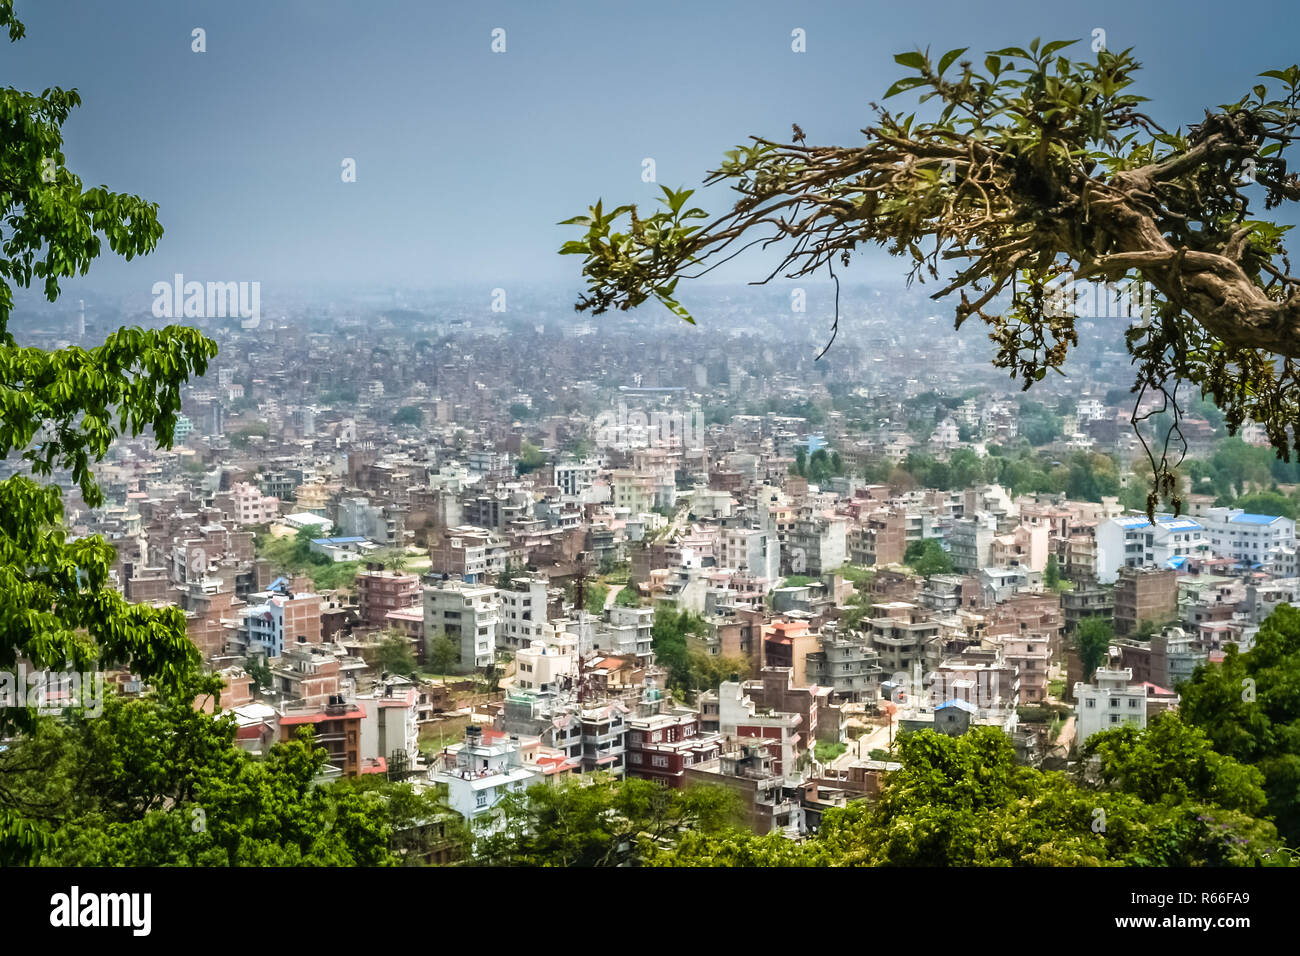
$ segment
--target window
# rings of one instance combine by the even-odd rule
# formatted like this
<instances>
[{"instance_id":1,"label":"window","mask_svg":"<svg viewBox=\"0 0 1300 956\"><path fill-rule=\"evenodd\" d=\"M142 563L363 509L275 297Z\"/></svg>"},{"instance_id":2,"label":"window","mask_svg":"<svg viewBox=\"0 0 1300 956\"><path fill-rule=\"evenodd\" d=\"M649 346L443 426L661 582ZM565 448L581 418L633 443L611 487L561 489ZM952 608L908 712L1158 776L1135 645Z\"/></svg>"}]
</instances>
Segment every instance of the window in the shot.
<instances>
[{"instance_id":1,"label":"window","mask_svg":"<svg viewBox=\"0 0 1300 956\"><path fill-rule=\"evenodd\" d=\"M476 795L476 807L482 808L487 806L488 798L488 792L484 790L478 792Z\"/></svg>"},{"instance_id":2,"label":"window","mask_svg":"<svg viewBox=\"0 0 1300 956\"><path fill-rule=\"evenodd\" d=\"M1130 709L1135 709L1138 707L1139 703L1138 699L1134 698L1130 698L1128 702Z\"/></svg>"},{"instance_id":3,"label":"window","mask_svg":"<svg viewBox=\"0 0 1300 956\"><path fill-rule=\"evenodd\" d=\"M651 765L660 768L668 768L668 758L664 755L652 755L651 761Z\"/></svg>"},{"instance_id":4,"label":"window","mask_svg":"<svg viewBox=\"0 0 1300 956\"><path fill-rule=\"evenodd\" d=\"M1095 703L1096 703L1095 699L1091 698L1086 698L1086 707L1090 709L1095 708Z\"/></svg>"},{"instance_id":5,"label":"window","mask_svg":"<svg viewBox=\"0 0 1300 956\"><path fill-rule=\"evenodd\" d=\"M1110 724L1114 724L1118 723L1119 719L1119 715L1115 714L1110 714Z\"/></svg>"}]
</instances>

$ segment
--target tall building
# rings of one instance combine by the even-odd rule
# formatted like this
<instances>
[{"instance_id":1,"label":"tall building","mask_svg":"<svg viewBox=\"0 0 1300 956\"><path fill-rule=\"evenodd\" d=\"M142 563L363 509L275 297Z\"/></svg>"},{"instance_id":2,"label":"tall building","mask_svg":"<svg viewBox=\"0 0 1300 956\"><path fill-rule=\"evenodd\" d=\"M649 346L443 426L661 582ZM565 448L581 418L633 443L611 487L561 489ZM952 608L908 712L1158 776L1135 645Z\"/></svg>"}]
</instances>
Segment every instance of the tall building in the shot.
<instances>
[{"instance_id":1,"label":"tall building","mask_svg":"<svg viewBox=\"0 0 1300 956\"><path fill-rule=\"evenodd\" d=\"M425 649L425 659L429 661L432 644L439 636L446 635L458 649L458 669L462 671L489 667L494 663L497 630L500 625L501 604L496 588L454 580L442 580L427 586L423 590Z\"/></svg>"},{"instance_id":2,"label":"tall building","mask_svg":"<svg viewBox=\"0 0 1300 956\"><path fill-rule=\"evenodd\" d=\"M1114 629L1117 636L1124 636L1134 632L1142 623L1163 624L1176 618L1178 611L1178 590L1176 574L1172 569L1125 567L1120 569L1114 589Z\"/></svg>"}]
</instances>

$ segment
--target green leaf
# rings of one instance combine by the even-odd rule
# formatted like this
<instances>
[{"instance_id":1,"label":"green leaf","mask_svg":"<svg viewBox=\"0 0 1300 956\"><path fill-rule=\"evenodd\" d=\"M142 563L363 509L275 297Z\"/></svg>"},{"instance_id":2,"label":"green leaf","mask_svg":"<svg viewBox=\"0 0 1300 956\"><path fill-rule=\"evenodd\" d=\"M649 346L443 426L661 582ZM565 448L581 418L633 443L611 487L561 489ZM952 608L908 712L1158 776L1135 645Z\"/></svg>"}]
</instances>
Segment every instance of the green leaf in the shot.
<instances>
[{"instance_id":1,"label":"green leaf","mask_svg":"<svg viewBox=\"0 0 1300 956\"><path fill-rule=\"evenodd\" d=\"M967 47L947 51L939 61L938 70L939 75L942 76L946 69L964 53L970 48Z\"/></svg>"},{"instance_id":2,"label":"green leaf","mask_svg":"<svg viewBox=\"0 0 1300 956\"><path fill-rule=\"evenodd\" d=\"M1041 52L1044 57L1049 56L1058 50L1062 49L1079 41L1075 39L1073 40L1063 40L1053 41L1044 46Z\"/></svg>"},{"instance_id":3,"label":"green leaf","mask_svg":"<svg viewBox=\"0 0 1300 956\"><path fill-rule=\"evenodd\" d=\"M894 56L894 60L901 65L919 70L924 68L926 64L926 58L920 51L909 51L911 52L901 53Z\"/></svg>"},{"instance_id":4,"label":"green leaf","mask_svg":"<svg viewBox=\"0 0 1300 956\"><path fill-rule=\"evenodd\" d=\"M926 82L924 78L916 77L909 77L900 80L893 84L884 94L884 98L889 98L899 93L922 85Z\"/></svg>"}]
</instances>

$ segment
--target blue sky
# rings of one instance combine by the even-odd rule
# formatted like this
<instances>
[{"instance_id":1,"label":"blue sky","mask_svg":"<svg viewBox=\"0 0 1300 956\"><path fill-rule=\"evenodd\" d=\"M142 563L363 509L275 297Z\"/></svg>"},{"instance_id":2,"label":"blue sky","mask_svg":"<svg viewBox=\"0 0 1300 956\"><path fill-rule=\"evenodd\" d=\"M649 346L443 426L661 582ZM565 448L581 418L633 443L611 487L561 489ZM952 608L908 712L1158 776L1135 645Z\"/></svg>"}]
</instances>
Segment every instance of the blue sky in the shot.
<instances>
[{"instance_id":1,"label":"blue sky","mask_svg":"<svg viewBox=\"0 0 1300 956\"><path fill-rule=\"evenodd\" d=\"M553 254L568 232L554 224L595 200L647 201L653 188L640 180L642 158L654 157L660 183L696 184L727 148L753 134L784 136L797 121L812 141L857 142L873 100L900 74L891 55L914 47L991 49L1046 38L1086 37L1101 26L1112 49L1133 46L1146 67L1140 86L1159 118L1172 125L1198 120L1203 108L1239 97L1260 70L1294 62L1299 45L1284 2L1230 8L1207 2L979 3L702 2L343 0L17 0L29 37L0 51L0 83L36 90L52 85L80 88L85 102L65 127L70 164L87 182L138 193L159 203L166 234L156 253L136 263L100 262L85 281L88 288L143 289L179 270L192 278L417 287L464 281L496 285L573 277L578 262ZM849 277L866 281L902 270L874 260ZM797 26L807 32L807 53L791 53L790 33ZM343 157L357 160L357 183L339 181ZM207 53L190 52L192 28L206 29ZM506 29L507 53L491 53L491 30Z\"/></svg>"}]
</instances>

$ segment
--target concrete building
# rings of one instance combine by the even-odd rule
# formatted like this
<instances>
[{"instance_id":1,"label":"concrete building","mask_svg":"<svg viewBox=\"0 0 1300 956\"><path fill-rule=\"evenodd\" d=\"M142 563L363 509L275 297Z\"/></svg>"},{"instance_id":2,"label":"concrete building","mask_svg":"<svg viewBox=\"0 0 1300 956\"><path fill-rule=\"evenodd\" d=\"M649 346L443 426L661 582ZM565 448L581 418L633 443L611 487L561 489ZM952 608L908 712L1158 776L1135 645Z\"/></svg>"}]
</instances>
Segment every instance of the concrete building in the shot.
<instances>
[{"instance_id":1,"label":"concrete building","mask_svg":"<svg viewBox=\"0 0 1300 956\"><path fill-rule=\"evenodd\" d=\"M391 612L418 606L421 602L421 590L418 575L370 567L358 572L354 585L361 619L365 625L373 627L384 627L388 625L387 615Z\"/></svg>"},{"instance_id":2,"label":"concrete building","mask_svg":"<svg viewBox=\"0 0 1300 956\"><path fill-rule=\"evenodd\" d=\"M537 577L519 576L511 579L508 588L498 592L501 602L501 623L496 642L498 647L507 650L518 650L542 638L543 630L546 625L550 587L546 579Z\"/></svg>"},{"instance_id":3,"label":"concrete building","mask_svg":"<svg viewBox=\"0 0 1300 956\"><path fill-rule=\"evenodd\" d=\"M876 651L884 674L910 673L915 665L925 671L937 664L941 655L939 644L940 626L930 611L908 602L881 602L873 606L873 617L866 622L868 638L871 648Z\"/></svg>"},{"instance_id":4,"label":"concrete building","mask_svg":"<svg viewBox=\"0 0 1300 956\"><path fill-rule=\"evenodd\" d=\"M393 546L401 542L402 528L395 514L382 505L372 505L366 497L355 497L341 500L338 507L337 528L342 536L359 536L384 546Z\"/></svg>"},{"instance_id":5,"label":"concrete building","mask_svg":"<svg viewBox=\"0 0 1300 956\"><path fill-rule=\"evenodd\" d=\"M1208 536L1200 522L1186 516L1176 517L1166 514L1157 514L1154 526L1145 516L1125 516L1107 519L1098 525L1096 535L1098 550L1097 575L1101 583L1108 584L1116 582L1121 568L1147 567L1181 569L1189 559L1200 557L1209 550Z\"/></svg>"},{"instance_id":6,"label":"concrete building","mask_svg":"<svg viewBox=\"0 0 1300 956\"><path fill-rule=\"evenodd\" d=\"M464 742L448 747L438 759L429 775L432 782L446 786L449 806L469 822L491 815L505 795L525 789L541 777L540 768L525 765L519 739L496 730L486 730L475 724L466 727Z\"/></svg>"},{"instance_id":7,"label":"concrete building","mask_svg":"<svg viewBox=\"0 0 1300 956\"><path fill-rule=\"evenodd\" d=\"M1146 567L1125 567L1120 569L1113 592L1114 602L1114 629L1117 636L1128 636L1145 623L1160 625L1174 620L1178 614L1178 590L1176 574L1172 569L1161 569Z\"/></svg>"},{"instance_id":8,"label":"concrete building","mask_svg":"<svg viewBox=\"0 0 1300 956\"><path fill-rule=\"evenodd\" d=\"M239 482L231 487L230 495L233 511L232 518L241 526L269 523L279 517L281 502L275 495L265 494L250 482Z\"/></svg>"},{"instance_id":9,"label":"concrete building","mask_svg":"<svg viewBox=\"0 0 1300 956\"><path fill-rule=\"evenodd\" d=\"M1073 690L1076 703L1076 744L1082 746L1094 733L1127 725L1144 730L1147 722L1145 685L1133 683L1131 669L1098 668L1092 684L1076 683Z\"/></svg>"},{"instance_id":10,"label":"concrete building","mask_svg":"<svg viewBox=\"0 0 1300 956\"><path fill-rule=\"evenodd\" d=\"M959 573L973 573L992 564L992 552L994 541L997 536L997 524L995 516L987 513L981 513L955 520L946 537L949 555L955 571Z\"/></svg>"},{"instance_id":11,"label":"concrete building","mask_svg":"<svg viewBox=\"0 0 1300 956\"><path fill-rule=\"evenodd\" d=\"M1251 569L1263 569L1279 577L1295 577L1296 571L1295 522L1290 518L1246 513L1241 508L1211 507L1203 517L1208 537L1209 548L1216 556L1228 558Z\"/></svg>"},{"instance_id":12,"label":"concrete building","mask_svg":"<svg viewBox=\"0 0 1300 956\"><path fill-rule=\"evenodd\" d=\"M490 667L494 662L497 631L500 625L500 600L494 587L477 585L457 580L439 580L423 588L425 652L427 661L432 644L440 634L448 637L458 648L458 668L462 671Z\"/></svg>"},{"instance_id":13,"label":"concrete building","mask_svg":"<svg viewBox=\"0 0 1300 956\"><path fill-rule=\"evenodd\" d=\"M846 563L848 557L847 544L847 521L844 517L808 514L797 517L786 534L784 552L786 569L792 574L816 577L838 570Z\"/></svg>"},{"instance_id":14,"label":"concrete building","mask_svg":"<svg viewBox=\"0 0 1300 956\"><path fill-rule=\"evenodd\" d=\"M437 574L447 574L460 577L472 583L494 583L497 575L507 567L508 545L496 532L480 527L461 525L447 530L442 538L430 550L430 572Z\"/></svg>"},{"instance_id":15,"label":"concrete building","mask_svg":"<svg viewBox=\"0 0 1300 956\"><path fill-rule=\"evenodd\" d=\"M303 641L315 645L321 642L320 596L314 594L296 594L291 596L279 595L269 597L262 603L252 604L242 608L243 622L232 637L239 652L274 658L280 657L287 646Z\"/></svg>"},{"instance_id":16,"label":"concrete building","mask_svg":"<svg viewBox=\"0 0 1300 956\"><path fill-rule=\"evenodd\" d=\"M828 623L822 627L818 636L819 650L805 655L807 678L817 685L830 688L835 700L859 703L869 703L878 700L883 673L879 654L869 646L865 636L842 630Z\"/></svg>"}]
</instances>

